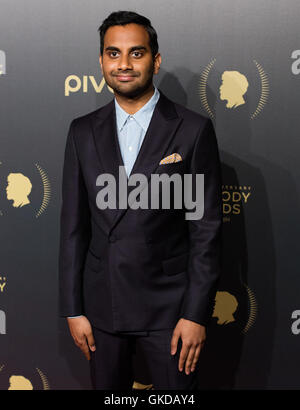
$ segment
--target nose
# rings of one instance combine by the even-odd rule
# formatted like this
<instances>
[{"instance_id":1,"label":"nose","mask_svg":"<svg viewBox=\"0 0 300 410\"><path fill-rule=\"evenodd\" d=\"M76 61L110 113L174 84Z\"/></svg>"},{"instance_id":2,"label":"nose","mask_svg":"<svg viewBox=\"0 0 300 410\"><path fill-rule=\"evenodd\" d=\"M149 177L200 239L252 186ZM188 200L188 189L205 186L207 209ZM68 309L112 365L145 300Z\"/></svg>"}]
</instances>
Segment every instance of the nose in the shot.
<instances>
[{"instance_id":1,"label":"nose","mask_svg":"<svg viewBox=\"0 0 300 410\"><path fill-rule=\"evenodd\" d=\"M128 55L124 54L123 54L119 60L119 63L118 70L122 71L127 70L131 70L132 68L132 64Z\"/></svg>"}]
</instances>

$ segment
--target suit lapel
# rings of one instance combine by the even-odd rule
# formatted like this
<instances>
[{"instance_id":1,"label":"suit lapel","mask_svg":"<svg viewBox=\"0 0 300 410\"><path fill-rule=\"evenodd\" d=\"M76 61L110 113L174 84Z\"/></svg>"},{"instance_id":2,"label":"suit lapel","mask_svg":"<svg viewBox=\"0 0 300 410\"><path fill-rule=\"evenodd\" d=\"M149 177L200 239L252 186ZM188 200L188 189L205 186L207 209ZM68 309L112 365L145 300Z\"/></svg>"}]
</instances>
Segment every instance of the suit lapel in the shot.
<instances>
[{"instance_id":1,"label":"suit lapel","mask_svg":"<svg viewBox=\"0 0 300 410\"><path fill-rule=\"evenodd\" d=\"M160 161L164 156L175 134L178 127L182 120L178 116L173 103L159 89L160 97L155 108L141 147L133 167L130 175L140 173L146 176L148 182L158 166ZM94 139L100 161L105 172L113 175L117 183L117 209L113 210L109 210L111 226L110 231L114 228L121 218L126 212L131 204L129 203L127 209L119 209L118 184L119 186L119 166L124 166L119 145L116 126L116 118L114 100L101 109L93 123ZM128 186L128 195L136 187L132 186ZM146 188L145 184L142 189Z\"/></svg>"}]
</instances>

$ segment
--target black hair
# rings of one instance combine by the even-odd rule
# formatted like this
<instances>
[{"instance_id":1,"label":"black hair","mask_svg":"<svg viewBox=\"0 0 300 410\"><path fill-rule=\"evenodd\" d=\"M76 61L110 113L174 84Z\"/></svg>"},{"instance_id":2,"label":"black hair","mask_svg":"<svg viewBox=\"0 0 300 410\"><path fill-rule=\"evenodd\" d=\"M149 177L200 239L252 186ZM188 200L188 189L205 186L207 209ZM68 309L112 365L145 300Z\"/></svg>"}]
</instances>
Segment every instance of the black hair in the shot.
<instances>
[{"instance_id":1,"label":"black hair","mask_svg":"<svg viewBox=\"0 0 300 410\"><path fill-rule=\"evenodd\" d=\"M159 49L157 38L157 34L154 28L153 28L149 19L141 15L131 11L118 11L110 14L102 23L98 30L100 35L100 54L103 55L104 43L104 38L105 34L109 27L119 25L126 25L132 23L138 24L144 27L148 33L149 37L149 44L151 49L153 60Z\"/></svg>"}]
</instances>

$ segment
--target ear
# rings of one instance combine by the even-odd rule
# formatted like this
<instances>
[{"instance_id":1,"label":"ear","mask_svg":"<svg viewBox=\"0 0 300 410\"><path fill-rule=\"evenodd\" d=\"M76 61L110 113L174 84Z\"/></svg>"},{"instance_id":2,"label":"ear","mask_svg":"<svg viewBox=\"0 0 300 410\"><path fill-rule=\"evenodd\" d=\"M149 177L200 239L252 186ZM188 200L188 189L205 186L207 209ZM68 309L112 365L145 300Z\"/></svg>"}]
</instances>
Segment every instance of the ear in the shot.
<instances>
[{"instance_id":1,"label":"ear","mask_svg":"<svg viewBox=\"0 0 300 410\"><path fill-rule=\"evenodd\" d=\"M154 74L158 74L161 63L161 57L160 53L158 53L155 55L154 64Z\"/></svg>"},{"instance_id":2,"label":"ear","mask_svg":"<svg viewBox=\"0 0 300 410\"><path fill-rule=\"evenodd\" d=\"M103 75L102 62L102 57L100 53L99 58L100 67Z\"/></svg>"}]
</instances>

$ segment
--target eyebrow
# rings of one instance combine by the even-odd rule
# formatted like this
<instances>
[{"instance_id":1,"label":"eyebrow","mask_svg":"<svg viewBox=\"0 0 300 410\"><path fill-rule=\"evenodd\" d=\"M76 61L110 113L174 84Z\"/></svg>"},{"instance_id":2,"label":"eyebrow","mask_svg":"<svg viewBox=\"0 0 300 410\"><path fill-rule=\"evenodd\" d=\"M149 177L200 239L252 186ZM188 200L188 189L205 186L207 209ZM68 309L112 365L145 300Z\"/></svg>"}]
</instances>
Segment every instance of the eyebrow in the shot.
<instances>
[{"instance_id":1,"label":"eyebrow","mask_svg":"<svg viewBox=\"0 0 300 410\"><path fill-rule=\"evenodd\" d=\"M129 49L129 53L130 52L137 50L145 50L145 51L147 50L145 46L141 45L136 45L138 46L134 46ZM105 51L111 50L112 51L121 51L120 49L114 46L109 46L105 48Z\"/></svg>"}]
</instances>

